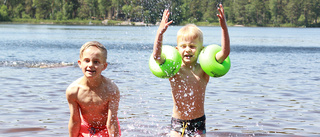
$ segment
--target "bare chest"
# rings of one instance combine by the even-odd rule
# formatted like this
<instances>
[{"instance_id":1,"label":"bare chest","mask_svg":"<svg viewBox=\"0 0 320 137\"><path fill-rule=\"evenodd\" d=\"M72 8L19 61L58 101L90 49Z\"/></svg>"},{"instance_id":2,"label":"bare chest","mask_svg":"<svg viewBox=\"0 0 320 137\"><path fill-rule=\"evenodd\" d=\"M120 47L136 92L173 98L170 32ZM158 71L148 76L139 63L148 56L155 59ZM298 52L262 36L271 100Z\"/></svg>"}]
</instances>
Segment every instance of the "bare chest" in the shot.
<instances>
[{"instance_id":1,"label":"bare chest","mask_svg":"<svg viewBox=\"0 0 320 137\"><path fill-rule=\"evenodd\" d=\"M109 100L108 94L105 92L99 92L88 90L84 90L78 94L78 103L83 107L89 106L92 107L99 107L107 105L107 104Z\"/></svg>"},{"instance_id":2,"label":"bare chest","mask_svg":"<svg viewBox=\"0 0 320 137\"><path fill-rule=\"evenodd\" d=\"M171 82L173 82L180 85L206 85L207 83L206 79L204 77L202 72L200 71L195 71L181 70L183 71L179 71L179 73L175 76L171 78Z\"/></svg>"},{"instance_id":3,"label":"bare chest","mask_svg":"<svg viewBox=\"0 0 320 137\"><path fill-rule=\"evenodd\" d=\"M170 81L173 93L196 93L196 94L204 92L206 88L207 82L203 77L201 73L197 73L188 71L186 72L182 71L177 75L171 78Z\"/></svg>"}]
</instances>

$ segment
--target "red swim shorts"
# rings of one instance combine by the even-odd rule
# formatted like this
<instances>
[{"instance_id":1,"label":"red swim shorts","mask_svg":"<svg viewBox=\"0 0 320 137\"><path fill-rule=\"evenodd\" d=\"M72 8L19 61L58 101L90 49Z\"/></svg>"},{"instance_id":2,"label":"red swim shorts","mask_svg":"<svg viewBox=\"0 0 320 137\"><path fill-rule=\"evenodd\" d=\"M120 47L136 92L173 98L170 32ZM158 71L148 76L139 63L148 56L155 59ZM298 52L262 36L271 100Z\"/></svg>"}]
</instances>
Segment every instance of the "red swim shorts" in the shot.
<instances>
[{"instance_id":1,"label":"red swim shorts","mask_svg":"<svg viewBox=\"0 0 320 137\"><path fill-rule=\"evenodd\" d=\"M91 127L87 122L82 119L81 120L81 127L79 133L79 137L109 137L108 130L106 126L100 127ZM118 119L119 133L120 137L121 135L121 133L119 121Z\"/></svg>"}]
</instances>

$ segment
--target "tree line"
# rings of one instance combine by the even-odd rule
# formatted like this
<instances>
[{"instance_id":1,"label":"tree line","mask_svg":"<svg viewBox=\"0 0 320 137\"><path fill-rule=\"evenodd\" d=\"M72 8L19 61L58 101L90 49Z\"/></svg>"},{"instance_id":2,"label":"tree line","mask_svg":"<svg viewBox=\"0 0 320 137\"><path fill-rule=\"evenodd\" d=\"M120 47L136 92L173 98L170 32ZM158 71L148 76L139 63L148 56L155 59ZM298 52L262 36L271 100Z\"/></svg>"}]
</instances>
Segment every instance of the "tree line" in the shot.
<instances>
[{"instance_id":1,"label":"tree line","mask_svg":"<svg viewBox=\"0 0 320 137\"><path fill-rule=\"evenodd\" d=\"M74 19L81 20L106 20L125 20L149 23L154 24L161 19L162 13L164 9L169 9L171 13L170 18L174 20L174 24L179 25L187 23L197 23L207 25L218 22L217 13L217 5L222 2L225 9L227 22L236 25L259 26L279 26L283 25L292 26L320 26L319 20L320 12L320 0L0 0L0 21L10 21L13 19L25 19L48 20L70 20Z\"/></svg>"}]
</instances>

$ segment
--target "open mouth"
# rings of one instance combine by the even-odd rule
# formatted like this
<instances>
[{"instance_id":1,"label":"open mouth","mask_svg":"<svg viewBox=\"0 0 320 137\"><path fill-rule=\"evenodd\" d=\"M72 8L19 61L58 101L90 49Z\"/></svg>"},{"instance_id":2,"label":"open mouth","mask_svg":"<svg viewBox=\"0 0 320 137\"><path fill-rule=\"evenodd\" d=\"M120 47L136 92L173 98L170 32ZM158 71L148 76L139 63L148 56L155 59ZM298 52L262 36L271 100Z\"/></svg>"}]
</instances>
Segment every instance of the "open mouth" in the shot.
<instances>
[{"instance_id":1,"label":"open mouth","mask_svg":"<svg viewBox=\"0 0 320 137\"><path fill-rule=\"evenodd\" d=\"M193 55L184 55L185 58L189 59L193 57Z\"/></svg>"},{"instance_id":2,"label":"open mouth","mask_svg":"<svg viewBox=\"0 0 320 137\"><path fill-rule=\"evenodd\" d=\"M95 73L97 71L93 70L85 70L90 73Z\"/></svg>"}]
</instances>

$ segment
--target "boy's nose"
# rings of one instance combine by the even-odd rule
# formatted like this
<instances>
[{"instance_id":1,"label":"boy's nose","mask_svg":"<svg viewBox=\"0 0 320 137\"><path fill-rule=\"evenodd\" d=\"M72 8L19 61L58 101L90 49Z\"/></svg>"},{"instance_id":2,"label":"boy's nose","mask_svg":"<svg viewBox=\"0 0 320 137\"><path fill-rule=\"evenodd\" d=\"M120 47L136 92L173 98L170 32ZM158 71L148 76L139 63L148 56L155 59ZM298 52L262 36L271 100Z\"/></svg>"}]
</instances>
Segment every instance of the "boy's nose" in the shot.
<instances>
[{"instance_id":1,"label":"boy's nose","mask_svg":"<svg viewBox=\"0 0 320 137\"><path fill-rule=\"evenodd\" d=\"M187 51L191 51L191 49L188 45L185 50Z\"/></svg>"},{"instance_id":2,"label":"boy's nose","mask_svg":"<svg viewBox=\"0 0 320 137\"><path fill-rule=\"evenodd\" d=\"M93 66L93 62L91 60L88 64L88 66Z\"/></svg>"}]
</instances>

